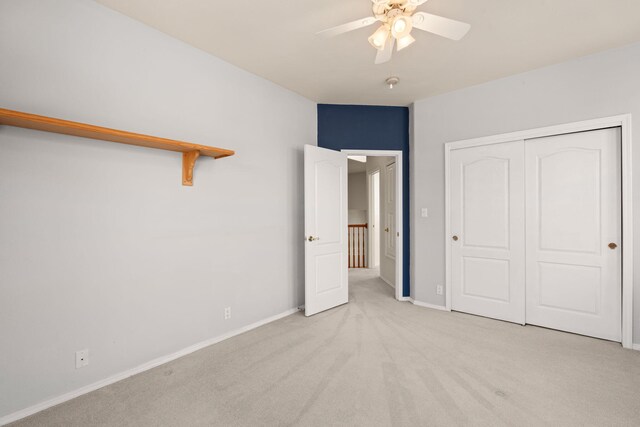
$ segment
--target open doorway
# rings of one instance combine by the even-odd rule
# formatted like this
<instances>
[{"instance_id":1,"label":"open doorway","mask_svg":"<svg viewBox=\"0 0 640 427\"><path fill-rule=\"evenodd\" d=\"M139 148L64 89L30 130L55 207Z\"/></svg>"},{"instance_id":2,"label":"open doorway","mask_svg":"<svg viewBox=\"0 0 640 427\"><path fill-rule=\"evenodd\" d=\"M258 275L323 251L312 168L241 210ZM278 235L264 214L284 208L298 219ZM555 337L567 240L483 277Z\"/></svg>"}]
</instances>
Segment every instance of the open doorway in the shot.
<instances>
[{"instance_id":1,"label":"open doorway","mask_svg":"<svg viewBox=\"0 0 640 427\"><path fill-rule=\"evenodd\" d=\"M368 150L364 151L342 150L349 155L348 193L349 257L350 280L375 279L380 283L384 282L394 289L389 293L399 300L404 300L402 293L403 282L402 233L402 153L398 151L384 151Z\"/></svg>"}]
</instances>

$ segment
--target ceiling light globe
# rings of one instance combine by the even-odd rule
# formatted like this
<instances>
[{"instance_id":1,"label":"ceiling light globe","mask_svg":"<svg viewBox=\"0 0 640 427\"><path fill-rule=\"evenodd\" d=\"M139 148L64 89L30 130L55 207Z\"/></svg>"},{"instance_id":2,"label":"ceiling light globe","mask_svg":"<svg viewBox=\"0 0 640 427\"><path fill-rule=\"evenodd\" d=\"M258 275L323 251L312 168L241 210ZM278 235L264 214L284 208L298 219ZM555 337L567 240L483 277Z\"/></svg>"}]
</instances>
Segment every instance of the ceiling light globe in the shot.
<instances>
[{"instance_id":1,"label":"ceiling light globe","mask_svg":"<svg viewBox=\"0 0 640 427\"><path fill-rule=\"evenodd\" d=\"M412 21L410 17L402 15L396 17L392 23L391 28L392 36L398 39L407 35L411 32L412 28Z\"/></svg>"},{"instance_id":2,"label":"ceiling light globe","mask_svg":"<svg viewBox=\"0 0 640 427\"><path fill-rule=\"evenodd\" d=\"M387 25L382 25L374 34L370 36L368 40L373 47L379 50L383 50L386 44L387 40L389 36L389 29Z\"/></svg>"},{"instance_id":3,"label":"ceiling light globe","mask_svg":"<svg viewBox=\"0 0 640 427\"><path fill-rule=\"evenodd\" d=\"M397 40L397 50L400 51L407 47L413 43L415 42L415 38L409 34L407 35L402 37Z\"/></svg>"}]
</instances>

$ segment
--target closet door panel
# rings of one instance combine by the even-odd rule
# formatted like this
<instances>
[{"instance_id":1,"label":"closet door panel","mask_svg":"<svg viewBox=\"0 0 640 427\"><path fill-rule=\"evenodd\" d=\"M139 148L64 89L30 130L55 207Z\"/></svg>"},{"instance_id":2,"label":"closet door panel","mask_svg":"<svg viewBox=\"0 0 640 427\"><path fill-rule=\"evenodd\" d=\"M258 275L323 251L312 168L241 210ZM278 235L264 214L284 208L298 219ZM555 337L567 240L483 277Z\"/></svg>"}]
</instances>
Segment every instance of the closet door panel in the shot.
<instances>
[{"instance_id":1,"label":"closet door panel","mask_svg":"<svg viewBox=\"0 0 640 427\"><path fill-rule=\"evenodd\" d=\"M620 134L619 129L606 129L530 140L525 145L527 200L527 287L526 322L532 324L617 341L621 340L621 265Z\"/></svg>"},{"instance_id":2,"label":"closet door panel","mask_svg":"<svg viewBox=\"0 0 640 427\"><path fill-rule=\"evenodd\" d=\"M525 279L524 264L524 141L515 142L468 148L452 151L450 168L451 252L452 309L465 312L524 324L524 283Z\"/></svg>"}]
</instances>

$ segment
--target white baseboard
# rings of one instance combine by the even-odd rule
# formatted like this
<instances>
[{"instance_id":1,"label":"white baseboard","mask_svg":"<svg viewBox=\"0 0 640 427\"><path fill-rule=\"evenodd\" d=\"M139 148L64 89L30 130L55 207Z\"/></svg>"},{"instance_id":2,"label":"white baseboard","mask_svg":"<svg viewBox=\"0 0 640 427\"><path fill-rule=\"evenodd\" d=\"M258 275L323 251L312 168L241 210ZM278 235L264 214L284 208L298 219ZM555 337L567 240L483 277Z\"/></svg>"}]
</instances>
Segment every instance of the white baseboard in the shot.
<instances>
[{"instance_id":1,"label":"white baseboard","mask_svg":"<svg viewBox=\"0 0 640 427\"><path fill-rule=\"evenodd\" d=\"M411 299L410 301L415 305L422 307L438 310L443 311L448 311L445 306L436 305L422 302Z\"/></svg>"},{"instance_id":2,"label":"white baseboard","mask_svg":"<svg viewBox=\"0 0 640 427\"><path fill-rule=\"evenodd\" d=\"M640 351L640 344L632 344L632 349L638 351Z\"/></svg>"},{"instance_id":3,"label":"white baseboard","mask_svg":"<svg viewBox=\"0 0 640 427\"><path fill-rule=\"evenodd\" d=\"M174 360L209 346L251 330L298 312L300 308L294 308L227 333L198 343L168 355L160 357L133 368L80 388L10 414L0 418L0 426L13 422L85 394L130 377Z\"/></svg>"},{"instance_id":4,"label":"white baseboard","mask_svg":"<svg viewBox=\"0 0 640 427\"><path fill-rule=\"evenodd\" d=\"M379 276L381 280L394 289L395 289L395 287L389 280L385 278L381 275Z\"/></svg>"}]
</instances>

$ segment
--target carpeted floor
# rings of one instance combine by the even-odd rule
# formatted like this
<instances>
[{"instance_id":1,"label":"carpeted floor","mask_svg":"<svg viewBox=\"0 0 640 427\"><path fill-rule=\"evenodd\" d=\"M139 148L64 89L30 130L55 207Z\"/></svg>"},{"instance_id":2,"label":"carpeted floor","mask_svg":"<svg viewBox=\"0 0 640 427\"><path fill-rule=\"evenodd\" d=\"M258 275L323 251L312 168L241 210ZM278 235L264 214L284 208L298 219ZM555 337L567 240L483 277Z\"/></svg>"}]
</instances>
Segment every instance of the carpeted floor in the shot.
<instances>
[{"instance_id":1,"label":"carpeted floor","mask_svg":"<svg viewBox=\"0 0 640 427\"><path fill-rule=\"evenodd\" d=\"M618 344L535 327L526 327L458 313L440 312L393 300L393 290L366 270L351 272L351 303L306 319L301 312L83 396L15 423L19 426L246 426L294 425L327 426L445 425L524 426L587 426L640 425L640 352L625 350Z\"/></svg>"}]
</instances>

